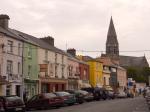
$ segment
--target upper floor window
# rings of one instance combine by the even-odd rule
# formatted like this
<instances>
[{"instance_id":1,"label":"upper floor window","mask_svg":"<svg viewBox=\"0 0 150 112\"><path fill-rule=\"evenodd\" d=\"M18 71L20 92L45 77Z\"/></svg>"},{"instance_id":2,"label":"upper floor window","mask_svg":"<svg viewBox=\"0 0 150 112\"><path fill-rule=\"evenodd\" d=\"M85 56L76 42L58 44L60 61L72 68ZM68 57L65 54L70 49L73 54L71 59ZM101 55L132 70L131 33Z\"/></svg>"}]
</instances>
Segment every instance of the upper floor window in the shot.
<instances>
[{"instance_id":1,"label":"upper floor window","mask_svg":"<svg viewBox=\"0 0 150 112\"><path fill-rule=\"evenodd\" d=\"M21 53L21 45L22 44L18 43L18 54L20 57Z\"/></svg>"},{"instance_id":2,"label":"upper floor window","mask_svg":"<svg viewBox=\"0 0 150 112\"><path fill-rule=\"evenodd\" d=\"M55 62L57 62L57 53L55 53Z\"/></svg>"},{"instance_id":3,"label":"upper floor window","mask_svg":"<svg viewBox=\"0 0 150 112\"><path fill-rule=\"evenodd\" d=\"M64 64L64 56L62 54L62 64Z\"/></svg>"},{"instance_id":4,"label":"upper floor window","mask_svg":"<svg viewBox=\"0 0 150 112\"><path fill-rule=\"evenodd\" d=\"M10 74L13 72L13 62L9 60L7 60L7 73Z\"/></svg>"},{"instance_id":5,"label":"upper floor window","mask_svg":"<svg viewBox=\"0 0 150 112\"><path fill-rule=\"evenodd\" d=\"M49 51L45 50L45 60L48 60L48 52Z\"/></svg>"},{"instance_id":6,"label":"upper floor window","mask_svg":"<svg viewBox=\"0 0 150 112\"><path fill-rule=\"evenodd\" d=\"M32 51L31 47L28 47L28 57L31 57L32 55Z\"/></svg>"},{"instance_id":7,"label":"upper floor window","mask_svg":"<svg viewBox=\"0 0 150 112\"><path fill-rule=\"evenodd\" d=\"M31 72L32 68L31 65L28 65L28 76L32 75L31 74Z\"/></svg>"},{"instance_id":8,"label":"upper floor window","mask_svg":"<svg viewBox=\"0 0 150 112\"><path fill-rule=\"evenodd\" d=\"M18 74L22 73L20 72L21 70L21 65L19 61L18 64Z\"/></svg>"},{"instance_id":9,"label":"upper floor window","mask_svg":"<svg viewBox=\"0 0 150 112\"><path fill-rule=\"evenodd\" d=\"M8 40L7 46L7 50L9 53L13 53L13 41Z\"/></svg>"},{"instance_id":10,"label":"upper floor window","mask_svg":"<svg viewBox=\"0 0 150 112\"><path fill-rule=\"evenodd\" d=\"M86 80L87 78L87 69L84 69L83 76L83 80Z\"/></svg>"}]
</instances>

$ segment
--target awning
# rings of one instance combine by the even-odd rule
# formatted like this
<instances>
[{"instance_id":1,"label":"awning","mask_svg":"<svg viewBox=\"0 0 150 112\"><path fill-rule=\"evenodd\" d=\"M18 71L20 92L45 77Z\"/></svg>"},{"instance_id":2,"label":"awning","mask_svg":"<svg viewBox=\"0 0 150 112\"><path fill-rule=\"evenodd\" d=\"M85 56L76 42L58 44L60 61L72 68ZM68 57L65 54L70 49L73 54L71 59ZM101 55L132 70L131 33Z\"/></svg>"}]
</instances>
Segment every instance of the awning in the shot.
<instances>
[{"instance_id":1,"label":"awning","mask_svg":"<svg viewBox=\"0 0 150 112\"><path fill-rule=\"evenodd\" d=\"M81 86L83 88L87 88L92 86L88 83L82 83Z\"/></svg>"}]
</instances>

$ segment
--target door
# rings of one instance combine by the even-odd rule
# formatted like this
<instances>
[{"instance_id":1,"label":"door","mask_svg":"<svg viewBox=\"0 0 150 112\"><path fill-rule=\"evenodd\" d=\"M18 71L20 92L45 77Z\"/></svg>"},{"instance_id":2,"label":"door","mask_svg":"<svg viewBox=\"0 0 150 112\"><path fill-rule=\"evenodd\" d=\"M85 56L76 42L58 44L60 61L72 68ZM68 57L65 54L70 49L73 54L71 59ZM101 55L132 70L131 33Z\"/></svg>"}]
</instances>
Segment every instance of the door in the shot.
<instances>
[{"instance_id":1,"label":"door","mask_svg":"<svg viewBox=\"0 0 150 112\"><path fill-rule=\"evenodd\" d=\"M20 85L16 85L16 95L20 97L21 96L20 91Z\"/></svg>"}]
</instances>

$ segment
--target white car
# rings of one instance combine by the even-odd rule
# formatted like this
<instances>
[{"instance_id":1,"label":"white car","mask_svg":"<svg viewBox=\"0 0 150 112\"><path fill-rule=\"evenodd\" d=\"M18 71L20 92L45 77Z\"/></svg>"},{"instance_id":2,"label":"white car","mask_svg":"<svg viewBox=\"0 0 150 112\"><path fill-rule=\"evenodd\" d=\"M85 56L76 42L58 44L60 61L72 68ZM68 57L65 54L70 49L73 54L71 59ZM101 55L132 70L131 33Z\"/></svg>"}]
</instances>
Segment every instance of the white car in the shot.
<instances>
[{"instance_id":1,"label":"white car","mask_svg":"<svg viewBox=\"0 0 150 112\"><path fill-rule=\"evenodd\" d=\"M127 94L123 91L119 91L116 95L117 98L126 98L127 96Z\"/></svg>"}]
</instances>

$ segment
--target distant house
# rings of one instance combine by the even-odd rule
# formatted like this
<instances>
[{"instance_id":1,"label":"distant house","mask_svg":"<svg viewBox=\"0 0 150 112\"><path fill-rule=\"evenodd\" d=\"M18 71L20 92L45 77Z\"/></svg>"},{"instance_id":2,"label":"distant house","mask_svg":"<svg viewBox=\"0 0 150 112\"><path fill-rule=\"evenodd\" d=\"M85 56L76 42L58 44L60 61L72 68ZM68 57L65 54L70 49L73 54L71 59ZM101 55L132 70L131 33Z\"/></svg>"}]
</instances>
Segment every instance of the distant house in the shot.
<instances>
[{"instance_id":1,"label":"distant house","mask_svg":"<svg viewBox=\"0 0 150 112\"><path fill-rule=\"evenodd\" d=\"M77 58L76 57L76 50L74 49L69 49L67 50L68 56L68 89L81 89L83 87L90 87L89 82L89 65L85 62Z\"/></svg>"},{"instance_id":2,"label":"distant house","mask_svg":"<svg viewBox=\"0 0 150 112\"><path fill-rule=\"evenodd\" d=\"M82 56L82 60L87 62L89 65L89 74L90 72L89 77L89 81L92 87L102 87L103 85L103 63L100 61L93 58L89 56Z\"/></svg>"}]
</instances>

